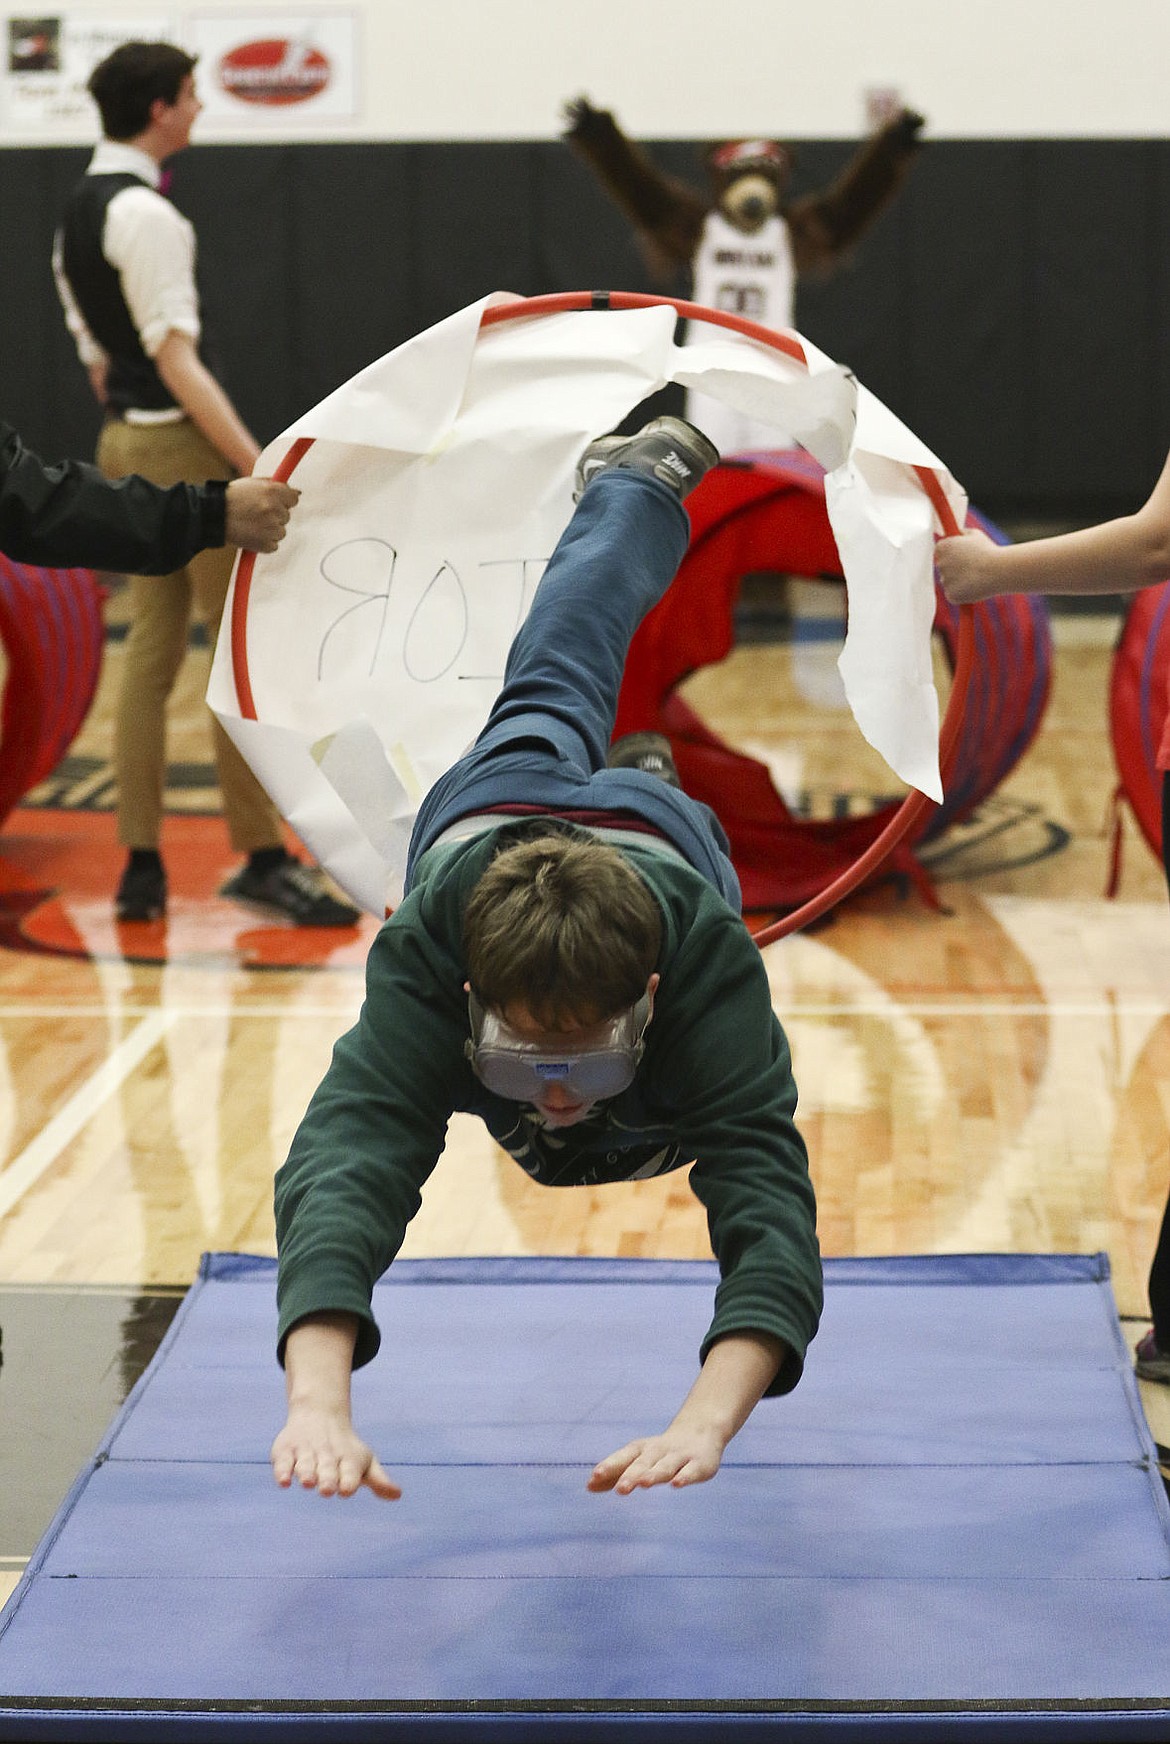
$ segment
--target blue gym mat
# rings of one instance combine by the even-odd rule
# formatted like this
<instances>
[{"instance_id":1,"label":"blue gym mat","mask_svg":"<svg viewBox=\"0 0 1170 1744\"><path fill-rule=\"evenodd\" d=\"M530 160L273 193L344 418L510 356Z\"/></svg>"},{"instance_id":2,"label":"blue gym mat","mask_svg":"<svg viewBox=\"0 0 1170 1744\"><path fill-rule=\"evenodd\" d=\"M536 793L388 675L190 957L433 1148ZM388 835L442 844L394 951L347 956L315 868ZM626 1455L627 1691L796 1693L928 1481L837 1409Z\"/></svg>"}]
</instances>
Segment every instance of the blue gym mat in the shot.
<instances>
[{"instance_id":1,"label":"blue gym mat","mask_svg":"<svg viewBox=\"0 0 1170 1744\"><path fill-rule=\"evenodd\" d=\"M355 1379L355 1419L405 1490L397 1504L278 1491L267 1472L267 1447L283 1419L283 1380L273 1360L274 1263L248 1256L209 1255L156 1358L58 1514L0 1620L0 1740L212 1741L242 1730L251 1739L585 1744L829 1739L1162 1740L1170 1736L1170 1514L1113 1307L1105 1256L987 1256L828 1261L825 1320L796 1393L759 1405L712 1484L619 1497L585 1492L591 1464L631 1437L664 1426L690 1385L717 1275L711 1263L531 1259L399 1262L376 1292L384 1349Z\"/></svg>"}]
</instances>

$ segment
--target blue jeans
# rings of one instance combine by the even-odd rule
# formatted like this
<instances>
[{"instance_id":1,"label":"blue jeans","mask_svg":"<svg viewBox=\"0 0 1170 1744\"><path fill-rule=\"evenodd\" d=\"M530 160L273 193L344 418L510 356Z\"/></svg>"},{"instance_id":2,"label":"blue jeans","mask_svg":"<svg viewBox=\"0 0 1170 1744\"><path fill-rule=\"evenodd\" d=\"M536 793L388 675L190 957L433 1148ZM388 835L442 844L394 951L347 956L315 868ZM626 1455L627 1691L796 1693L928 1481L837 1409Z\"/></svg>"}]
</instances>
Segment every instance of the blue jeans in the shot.
<instances>
[{"instance_id":1,"label":"blue jeans","mask_svg":"<svg viewBox=\"0 0 1170 1744\"><path fill-rule=\"evenodd\" d=\"M742 901L723 829L710 809L643 770L605 768L628 646L640 622L667 590L687 547L690 523L672 489L633 470L609 468L597 474L588 486L543 575L529 613L511 645L502 689L474 746L428 791L415 822L405 884L409 891L419 857L459 818L510 802L534 805L548 811L621 811L636 816L660 831L738 912Z\"/></svg>"}]
</instances>

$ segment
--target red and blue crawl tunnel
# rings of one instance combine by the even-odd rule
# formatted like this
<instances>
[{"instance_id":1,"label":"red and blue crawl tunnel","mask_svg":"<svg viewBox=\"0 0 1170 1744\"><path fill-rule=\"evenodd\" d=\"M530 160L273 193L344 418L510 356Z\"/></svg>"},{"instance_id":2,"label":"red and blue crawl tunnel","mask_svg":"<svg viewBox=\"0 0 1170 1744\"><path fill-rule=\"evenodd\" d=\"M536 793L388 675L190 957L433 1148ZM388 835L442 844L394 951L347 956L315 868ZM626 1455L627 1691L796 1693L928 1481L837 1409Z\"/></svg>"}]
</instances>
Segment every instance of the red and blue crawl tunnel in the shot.
<instances>
[{"instance_id":1,"label":"red and blue crawl tunnel","mask_svg":"<svg viewBox=\"0 0 1170 1744\"><path fill-rule=\"evenodd\" d=\"M81 569L55 570L18 563L0 554L0 641L7 670L0 734L0 823L37 783L49 776L68 750L91 705L99 677L104 641L100 588L92 571Z\"/></svg>"},{"instance_id":2,"label":"red and blue crawl tunnel","mask_svg":"<svg viewBox=\"0 0 1170 1744\"><path fill-rule=\"evenodd\" d=\"M715 469L689 500L692 542L671 591L645 620L630 648L616 731L659 730L670 736L685 790L715 808L728 833L748 911L799 909L815 901L816 912L780 923L781 932L805 923L884 868L914 870L913 847L970 814L1010 772L1034 736L1048 696L1051 660L1047 613L1038 596L1005 596L959 610L936 589L935 627L955 675L943 739L945 798L939 807L919 796L860 814L813 820L792 813L762 763L716 737L678 692L687 675L728 656L735 642L734 613L741 576L763 570L819 579L840 579L842 571L825 504L823 468L803 451L786 451ZM967 520L1001 541L1004 536L973 510ZM972 647L965 671L960 664L965 623ZM953 697L961 690L961 715Z\"/></svg>"}]
</instances>

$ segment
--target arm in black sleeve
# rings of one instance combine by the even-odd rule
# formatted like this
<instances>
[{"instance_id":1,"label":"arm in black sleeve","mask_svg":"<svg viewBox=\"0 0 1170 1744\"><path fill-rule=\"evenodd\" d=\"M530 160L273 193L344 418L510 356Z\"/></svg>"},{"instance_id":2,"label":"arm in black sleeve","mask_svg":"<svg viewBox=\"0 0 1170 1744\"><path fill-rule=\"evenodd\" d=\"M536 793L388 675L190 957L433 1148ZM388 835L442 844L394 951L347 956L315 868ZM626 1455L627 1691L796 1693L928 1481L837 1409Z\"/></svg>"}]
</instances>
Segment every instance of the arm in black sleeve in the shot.
<instances>
[{"instance_id":1,"label":"arm in black sleeve","mask_svg":"<svg viewBox=\"0 0 1170 1744\"><path fill-rule=\"evenodd\" d=\"M904 110L863 143L830 186L794 202L784 211L791 232L796 271L831 271L891 202L905 180L922 144L920 135L925 122L920 115Z\"/></svg>"},{"instance_id":2,"label":"arm in black sleeve","mask_svg":"<svg viewBox=\"0 0 1170 1744\"><path fill-rule=\"evenodd\" d=\"M0 550L16 561L63 567L83 566L139 574L165 574L182 567L198 551L225 543L226 486L216 480L200 486L182 483L164 490L136 474L111 482L94 466L72 460L48 466L25 447L14 428L0 422Z\"/></svg>"},{"instance_id":3,"label":"arm in black sleeve","mask_svg":"<svg viewBox=\"0 0 1170 1744\"><path fill-rule=\"evenodd\" d=\"M654 268L688 266L698 243L709 206L693 188L662 171L643 149L625 135L610 112L596 109L582 96L566 106L567 129L564 136L571 148L592 170L616 205L636 228L650 252Z\"/></svg>"}]
</instances>

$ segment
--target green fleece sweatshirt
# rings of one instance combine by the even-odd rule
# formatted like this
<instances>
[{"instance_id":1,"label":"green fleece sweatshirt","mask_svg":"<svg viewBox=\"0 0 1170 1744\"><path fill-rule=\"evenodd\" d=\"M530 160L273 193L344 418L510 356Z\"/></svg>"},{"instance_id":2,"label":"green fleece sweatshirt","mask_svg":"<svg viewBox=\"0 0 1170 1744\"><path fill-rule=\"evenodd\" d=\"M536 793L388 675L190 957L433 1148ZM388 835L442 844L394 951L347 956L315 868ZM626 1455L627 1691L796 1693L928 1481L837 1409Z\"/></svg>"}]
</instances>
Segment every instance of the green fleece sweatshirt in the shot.
<instances>
[{"instance_id":1,"label":"green fleece sweatshirt","mask_svg":"<svg viewBox=\"0 0 1170 1744\"><path fill-rule=\"evenodd\" d=\"M774 1013L763 963L740 918L696 871L646 845L620 847L656 897L664 920L658 985L643 1057L631 1087L571 1128L544 1129L534 1111L494 1096L479 1083L465 1054L469 1025L461 946L462 916L470 892L498 844L499 830L491 829L469 841L437 846L421 859L412 891L379 932L368 959L366 997L357 1023L339 1042L275 1182L279 1256L279 1353L296 1322L323 1310L353 1313L359 1320L355 1367L374 1357L381 1338L371 1312L372 1287L393 1261L444 1144L448 1117L457 1110L480 1115L497 1142L538 1181L553 1186L647 1177L693 1160L689 1183L705 1209L721 1277L699 1360L722 1335L753 1330L781 1338L789 1353L768 1392L785 1393L797 1383L821 1307L821 1272L806 1151L793 1121L796 1099L788 1046Z\"/></svg>"}]
</instances>

